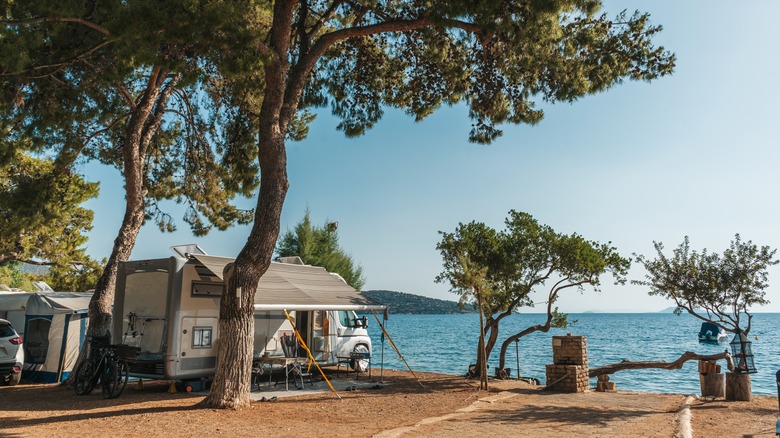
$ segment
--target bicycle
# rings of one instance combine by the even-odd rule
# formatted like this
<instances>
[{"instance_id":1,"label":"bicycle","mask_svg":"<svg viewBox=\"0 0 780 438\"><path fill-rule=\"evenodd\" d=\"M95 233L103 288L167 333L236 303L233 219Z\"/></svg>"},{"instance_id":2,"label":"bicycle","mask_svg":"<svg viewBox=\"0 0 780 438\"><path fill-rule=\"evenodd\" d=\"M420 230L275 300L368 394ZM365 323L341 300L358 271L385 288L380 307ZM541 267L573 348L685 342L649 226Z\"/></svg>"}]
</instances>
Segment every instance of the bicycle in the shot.
<instances>
[{"instance_id":1,"label":"bicycle","mask_svg":"<svg viewBox=\"0 0 780 438\"><path fill-rule=\"evenodd\" d=\"M109 344L108 337L89 336L87 340L87 358L75 369L74 388L77 395L89 395L100 380L103 397L107 399L116 398L123 392L129 377L129 368L126 362L116 353L117 346Z\"/></svg>"}]
</instances>

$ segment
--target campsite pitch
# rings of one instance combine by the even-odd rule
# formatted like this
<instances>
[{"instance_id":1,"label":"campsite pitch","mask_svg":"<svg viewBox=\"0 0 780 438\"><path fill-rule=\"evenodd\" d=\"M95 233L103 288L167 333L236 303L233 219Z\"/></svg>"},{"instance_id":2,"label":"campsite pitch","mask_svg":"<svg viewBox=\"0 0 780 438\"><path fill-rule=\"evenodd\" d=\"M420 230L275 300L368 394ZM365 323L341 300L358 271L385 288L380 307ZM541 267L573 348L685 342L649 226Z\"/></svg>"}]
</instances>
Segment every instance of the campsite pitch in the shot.
<instances>
[{"instance_id":1,"label":"campsite pitch","mask_svg":"<svg viewBox=\"0 0 780 438\"><path fill-rule=\"evenodd\" d=\"M328 392L309 393L292 389L281 396L276 392L253 392L271 402L253 401L250 408L237 411L202 409L196 406L205 396L197 393L168 394L168 382L145 382L141 390L130 386L119 399L105 400L99 393L77 397L71 390L57 386L23 384L13 387L0 387L0 437L43 436L110 436L114 437L157 436L348 436L352 437L389 436L467 436L490 435L553 437L564 436L674 436L677 412L685 396L642 393L605 393L565 394L541 392L538 388L514 381L491 382L491 391L478 391L476 383L459 376L419 373L424 389L406 372L385 370L384 383L377 380L333 380L341 399ZM715 402L692 406L693 436L733 436L773 436L778 404L776 397L757 397L751 402Z\"/></svg>"}]
</instances>

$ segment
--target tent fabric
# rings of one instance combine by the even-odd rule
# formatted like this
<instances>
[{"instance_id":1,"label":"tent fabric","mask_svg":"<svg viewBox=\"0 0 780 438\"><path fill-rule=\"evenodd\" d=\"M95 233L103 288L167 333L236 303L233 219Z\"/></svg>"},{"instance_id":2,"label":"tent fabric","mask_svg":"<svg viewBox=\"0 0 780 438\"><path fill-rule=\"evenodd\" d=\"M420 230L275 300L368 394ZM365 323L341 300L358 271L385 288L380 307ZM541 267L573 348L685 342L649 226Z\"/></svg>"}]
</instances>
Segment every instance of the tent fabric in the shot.
<instances>
[{"instance_id":1,"label":"tent fabric","mask_svg":"<svg viewBox=\"0 0 780 438\"><path fill-rule=\"evenodd\" d=\"M37 293L31 294L27 304L27 315L51 315L61 313L82 313L87 312L92 294L88 293L79 293L56 292L52 293Z\"/></svg>"},{"instance_id":2,"label":"tent fabric","mask_svg":"<svg viewBox=\"0 0 780 438\"><path fill-rule=\"evenodd\" d=\"M281 263L271 263L265 274L261 277L255 297L255 310L304 310L329 309L352 310L384 310L388 306L377 304L363 296L357 291L346 283L340 276L327 272L324 268L312 266ZM232 263L233 259L229 258L200 255L192 255L191 257L208 269L221 280L224 268L228 263Z\"/></svg>"},{"instance_id":3,"label":"tent fabric","mask_svg":"<svg viewBox=\"0 0 780 438\"><path fill-rule=\"evenodd\" d=\"M92 293L63 293L59 292L51 293L42 292L30 294L26 307L26 331L32 321L39 319L46 319L52 321L46 336L48 345L43 363L25 363L24 372L24 377L35 382L46 383L54 383L59 382L66 378L75 365L79 351L84 341L88 317L87 316L88 308ZM29 339L33 334L27 333Z\"/></svg>"}]
</instances>

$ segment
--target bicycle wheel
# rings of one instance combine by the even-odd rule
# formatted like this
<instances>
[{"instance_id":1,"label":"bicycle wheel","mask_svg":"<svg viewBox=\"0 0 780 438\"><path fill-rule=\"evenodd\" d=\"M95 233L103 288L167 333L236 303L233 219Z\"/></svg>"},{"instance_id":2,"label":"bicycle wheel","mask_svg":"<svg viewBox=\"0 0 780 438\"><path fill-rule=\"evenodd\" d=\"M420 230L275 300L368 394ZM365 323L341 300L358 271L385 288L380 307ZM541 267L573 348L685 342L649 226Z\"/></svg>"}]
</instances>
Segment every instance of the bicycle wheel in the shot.
<instances>
[{"instance_id":1,"label":"bicycle wheel","mask_svg":"<svg viewBox=\"0 0 780 438\"><path fill-rule=\"evenodd\" d=\"M102 381L102 391L104 399L114 398L113 394L116 392L121 380L120 368L116 359L108 357L104 362L101 379Z\"/></svg>"},{"instance_id":2,"label":"bicycle wheel","mask_svg":"<svg viewBox=\"0 0 780 438\"><path fill-rule=\"evenodd\" d=\"M92 392L97 382L98 375L95 361L91 360L86 360L79 364L74 373L75 373L74 382L74 390L77 395L86 395Z\"/></svg>"},{"instance_id":3,"label":"bicycle wheel","mask_svg":"<svg viewBox=\"0 0 780 438\"><path fill-rule=\"evenodd\" d=\"M112 356L107 358L106 358L103 370L102 382L103 397L107 399L116 398L122 393L126 386L129 376L129 367L125 361L118 357Z\"/></svg>"},{"instance_id":4,"label":"bicycle wheel","mask_svg":"<svg viewBox=\"0 0 780 438\"><path fill-rule=\"evenodd\" d=\"M120 396L124 390L127 384L129 377L129 365L124 360L120 358L116 358L118 366L119 381L113 393L111 398L115 398Z\"/></svg>"}]
</instances>

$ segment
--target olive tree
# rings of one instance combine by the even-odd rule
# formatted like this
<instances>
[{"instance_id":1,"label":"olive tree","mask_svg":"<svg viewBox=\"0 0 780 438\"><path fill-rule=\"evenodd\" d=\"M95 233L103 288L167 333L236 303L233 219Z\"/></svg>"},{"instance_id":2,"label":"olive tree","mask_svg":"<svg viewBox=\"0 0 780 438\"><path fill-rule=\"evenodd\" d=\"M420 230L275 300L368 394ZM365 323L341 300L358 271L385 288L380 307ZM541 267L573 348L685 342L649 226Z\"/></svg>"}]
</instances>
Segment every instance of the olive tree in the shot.
<instances>
[{"instance_id":1,"label":"olive tree","mask_svg":"<svg viewBox=\"0 0 780 438\"><path fill-rule=\"evenodd\" d=\"M549 226L540 224L529 214L512 210L505 222L506 230L497 231L481 223L460 224L454 233L441 232L442 240L436 247L442 254L444 269L435 281L449 283L452 291L460 295L462 304L479 297L481 301L474 306L484 315L485 357L486 361L498 340L500 322L524 306L533 306L532 292L545 290L546 320L542 323L531 326L500 341L499 371L504 369L508 346L522 337L537 331L547 332L552 327L566 327L568 323L567 315L558 313L556 305L561 293L569 289L583 291L587 286L599 291L601 274L611 273L617 283L624 283L630 261L619 256L614 247L587 240L575 233L568 235L557 233ZM482 270L484 277L479 291L474 289L473 270ZM477 365L482 365L479 353Z\"/></svg>"},{"instance_id":2,"label":"olive tree","mask_svg":"<svg viewBox=\"0 0 780 438\"><path fill-rule=\"evenodd\" d=\"M646 279L632 283L650 287L650 294L673 300L677 307L675 313L679 314L684 311L703 321L711 322L731 333L743 332L746 336L750 331L752 319L751 307L769 304L764 292L768 285L768 268L780 262L774 258L776 251L767 246L758 246L751 241L743 242L738 233L722 255L709 252L705 249L699 252L691 249L688 235L669 257L665 254L662 242L654 242L657 257L653 259L640 255L636 259L647 270Z\"/></svg>"}]
</instances>

